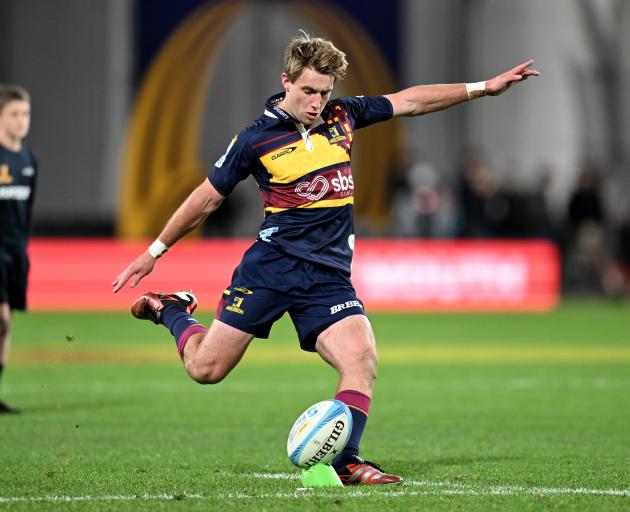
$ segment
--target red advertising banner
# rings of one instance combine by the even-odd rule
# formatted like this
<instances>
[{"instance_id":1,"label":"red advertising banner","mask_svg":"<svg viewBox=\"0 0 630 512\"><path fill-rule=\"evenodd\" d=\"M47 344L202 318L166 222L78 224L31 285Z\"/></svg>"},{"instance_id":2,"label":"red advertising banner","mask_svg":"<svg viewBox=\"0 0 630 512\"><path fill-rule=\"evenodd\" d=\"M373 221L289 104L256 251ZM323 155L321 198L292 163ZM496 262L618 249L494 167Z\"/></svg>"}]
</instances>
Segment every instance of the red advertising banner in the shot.
<instances>
[{"instance_id":1,"label":"red advertising banner","mask_svg":"<svg viewBox=\"0 0 630 512\"><path fill-rule=\"evenodd\" d=\"M393 311L447 310L522 310L543 311L553 309L559 300L560 269L558 252L554 245L544 241L403 241L380 240L357 243L353 268L353 282L360 297L370 309Z\"/></svg>"},{"instance_id":2,"label":"red advertising banner","mask_svg":"<svg viewBox=\"0 0 630 512\"><path fill-rule=\"evenodd\" d=\"M369 311L490 310L518 310L541 311L553 309L559 299L559 255L554 245L541 241L451 241L435 241L371 239L356 242L352 278L358 294ZM146 249L149 243L127 242L110 239L84 239L34 238L30 245L31 268L29 292L29 308L37 310L126 310L138 295L149 290L170 291L191 289L197 296L203 309L213 309L217 303L243 253L253 241L228 239L181 242L157 262L154 271L133 290L128 286L117 294L111 293L111 282L136 256Z\"/></svg>"}]
</instances>

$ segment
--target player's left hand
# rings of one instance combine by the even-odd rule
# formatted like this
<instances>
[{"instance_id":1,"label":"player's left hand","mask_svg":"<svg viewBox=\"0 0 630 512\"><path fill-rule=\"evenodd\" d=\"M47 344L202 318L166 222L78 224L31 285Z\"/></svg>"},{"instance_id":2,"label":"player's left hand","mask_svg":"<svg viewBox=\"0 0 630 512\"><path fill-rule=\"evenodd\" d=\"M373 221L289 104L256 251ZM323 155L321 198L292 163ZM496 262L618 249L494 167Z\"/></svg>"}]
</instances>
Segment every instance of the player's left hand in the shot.
<instances>
[{"instance_id":1,"label":"player's left hand","mask_svg":"<svg viewBox=\"0 0 630 512\"><path fill-rule=\"evenodd\" d=\"M118 292L125 284L129 279L135 276L130 285L133 289L140 281L144 277L152 271L157 259L150 255L147 251L136 258L112 283L114 293Z\"/></svg>"},{"instance_id":2,"label":"player's left hand","mask_svg":"<svg viewBox=\"0 0 630 512\"><path fill-rule=\"evenodd\" d=\"M535 62L531 59L485 82L486 95L496 96L504 92L514 84L525 80L531 76L539 76L540 74L538 70L528 68Z\"/></svg>"}]
</instances>

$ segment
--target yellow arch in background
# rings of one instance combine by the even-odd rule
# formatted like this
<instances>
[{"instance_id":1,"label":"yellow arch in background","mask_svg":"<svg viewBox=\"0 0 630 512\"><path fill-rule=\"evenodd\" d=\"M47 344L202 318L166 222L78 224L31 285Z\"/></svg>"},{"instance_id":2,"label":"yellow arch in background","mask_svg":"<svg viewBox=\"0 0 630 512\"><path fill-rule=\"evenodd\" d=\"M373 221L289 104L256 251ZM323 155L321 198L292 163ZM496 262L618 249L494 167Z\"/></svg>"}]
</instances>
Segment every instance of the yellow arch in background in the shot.
<instances>
[{"instance_id":1,"label":"yellow arch in background","mask_svg":"<svg viewBox=\"0 0 630 512\"><path fill-rule=\"evenodd\" d=\"M175 209L200 181L207 167L199 160L199 147L202 130L202 115L211 73L228 30L246 2L227 0L212 6L204 4L185 19L170 38L154 60L138 94L129 128L121 185L121 199L117 221L117 234L124 237L141 238L156 236Z\"/></svg>"},{"instance_id":2,"label":"yellow arch in background","mask_svg":"<svg viewBox=\"0 0 630 512\"><path fill-rule=\"evenodd\" d=\"M207 168L198 157L201 139L203 105L207 97L210 79L227 33L248 1L226 0L218 3L210 2L201 6L183 21L155 58L138 94L129 128L121 185L121 199L117 221L117 235L130 238L144 238L156 236L175 209L206 174ZM353 171L359 185L355 206L358 218L365 218L379 230L386 226L389 208L387 191L389 170L401 166L405 155L402 122L395 120L371 128L360 135L354 148ZM383 94L394 90L392 75L382 54L362 27L350 17L331 4L301 1L290 4L300 10L320 28L322 32L347 53L350 61L350 71L344 85L348 94Z\"/></svg>"}]
</instances>

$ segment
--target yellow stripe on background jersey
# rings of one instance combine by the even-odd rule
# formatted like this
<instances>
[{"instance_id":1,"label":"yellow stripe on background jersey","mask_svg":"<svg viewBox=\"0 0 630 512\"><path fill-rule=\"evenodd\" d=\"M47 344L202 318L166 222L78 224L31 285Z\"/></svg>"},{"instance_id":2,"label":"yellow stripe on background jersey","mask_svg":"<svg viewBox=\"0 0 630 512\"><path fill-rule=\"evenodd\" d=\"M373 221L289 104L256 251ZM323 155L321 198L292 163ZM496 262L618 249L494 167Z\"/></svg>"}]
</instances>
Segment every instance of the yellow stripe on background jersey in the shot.
<instances>
[{"instance_id":1,"label":"yellow stripe on background jersey","mask_svg":"<svg viewBox=\"0 0 630 512\"><path fill-rule=\"evenodd\" d=\"M286 184L296 180L303 176L315 171L337 164L350 163L350 156L344 148L335 144L330 144L325 136L318 134L311 134L310 138L313 145L313 151L308 151L303 140L284 145L266 154L259 159L271 175L270 183ZM286 151L292 147L296 148L292 151Z\"/></svg>"}]
</instances>

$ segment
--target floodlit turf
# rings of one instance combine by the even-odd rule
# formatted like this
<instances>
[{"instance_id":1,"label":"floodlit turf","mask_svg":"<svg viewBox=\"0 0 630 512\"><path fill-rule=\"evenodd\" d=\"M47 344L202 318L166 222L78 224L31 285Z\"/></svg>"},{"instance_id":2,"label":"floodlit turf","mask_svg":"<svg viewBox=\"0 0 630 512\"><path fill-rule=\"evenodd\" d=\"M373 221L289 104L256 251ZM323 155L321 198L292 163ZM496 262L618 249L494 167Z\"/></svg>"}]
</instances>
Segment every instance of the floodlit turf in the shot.
<instances>
[{"instance_id":1,"label":"floodlit turf","mask_svg":"<svg viewBox=\"0 0 630 512\"><path fill-rule=\"evenodd\" d=\"M630 510L630 307L622 304L570 303L549 315L372 315L382 358L372 411L362 446L364 456L380 463L385 469L405 476L405 485L386 488L349 488L311 491L300 489L299 474L286 457L286 436L297 415L309 404L334 395L336 374L314 355L299 352L290 324L284 320L275 327L270 341L255 343L239 367L218 386L199 386L186 377L167 331L123 314L37 313L16 316L11 361L6 371L1 394L10 404L23 408L23 415L0 417L0 510L385 510Z\"/></svg>"}]
</instances>

